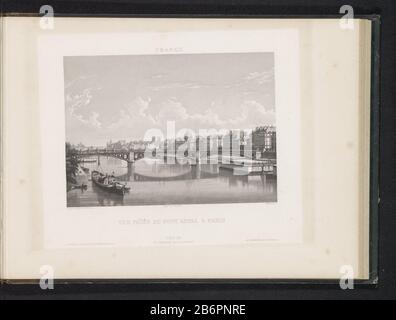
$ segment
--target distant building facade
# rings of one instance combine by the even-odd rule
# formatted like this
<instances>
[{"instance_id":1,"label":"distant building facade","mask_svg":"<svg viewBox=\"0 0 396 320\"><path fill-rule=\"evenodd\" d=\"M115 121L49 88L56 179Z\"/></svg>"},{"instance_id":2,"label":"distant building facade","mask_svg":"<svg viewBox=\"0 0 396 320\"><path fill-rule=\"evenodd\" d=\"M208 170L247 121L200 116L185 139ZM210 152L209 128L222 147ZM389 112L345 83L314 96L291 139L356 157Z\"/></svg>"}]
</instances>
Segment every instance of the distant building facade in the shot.
<instances>
[{"instance_id":1,"label":"distant building facade","mask_svg":"<svg viewBox=\"0 0 396 320\"><path fill-rule=\"evenodd\" d=\"M262 126L264 127L259 127L252 131L252 150L255 158L276 158L276 128L273 126Z\"/></svg>"}]
</instances>

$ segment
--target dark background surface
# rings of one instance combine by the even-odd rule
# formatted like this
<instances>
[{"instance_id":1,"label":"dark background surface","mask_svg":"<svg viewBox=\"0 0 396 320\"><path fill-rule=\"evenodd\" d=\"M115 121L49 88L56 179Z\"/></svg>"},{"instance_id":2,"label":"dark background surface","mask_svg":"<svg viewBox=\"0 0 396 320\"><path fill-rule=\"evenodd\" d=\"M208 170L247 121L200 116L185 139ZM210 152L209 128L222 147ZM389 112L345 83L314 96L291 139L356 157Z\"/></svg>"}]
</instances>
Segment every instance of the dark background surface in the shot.
<instances>
[{"instance_id":1,"label":"dark background surface","mask_svg":"<svg viewBox=\"0 0 396 320\"><path fill-rule=\"evenodd\" d=\"M395 205L396 201L395 178L395 169L396 150L395 146L396 126L396 89L395 85L396 77L395 71L396 43L396 1L379 1L296 0L260 1L256 0L212 1L197 0L181 1L162 0L130 1L126 0L100 1L89 0L81 1L72 0L64 1L35 1L1 0L1 13L16 13L37 15L41 5L48 4L54 7L55 15L92 15L139 14L156 15L160 14L203 15L307 15L314 16L323 15L340 16L339 9L342 5L347 4L353 6L355 15L370 14L377 14L381 16L380 61L380 164L379 183L380 193L379 216L379 282L377 286L358 286L353 290L342 291L338 285L236 284L146 284L142 283L126 284L55 284L55 289L51 291L41 291L38 285L2 285L0 299L28 299L32 298L47 299L217 299L381 299L396 299L396 224Z\"/></svg>"}]
</instances>

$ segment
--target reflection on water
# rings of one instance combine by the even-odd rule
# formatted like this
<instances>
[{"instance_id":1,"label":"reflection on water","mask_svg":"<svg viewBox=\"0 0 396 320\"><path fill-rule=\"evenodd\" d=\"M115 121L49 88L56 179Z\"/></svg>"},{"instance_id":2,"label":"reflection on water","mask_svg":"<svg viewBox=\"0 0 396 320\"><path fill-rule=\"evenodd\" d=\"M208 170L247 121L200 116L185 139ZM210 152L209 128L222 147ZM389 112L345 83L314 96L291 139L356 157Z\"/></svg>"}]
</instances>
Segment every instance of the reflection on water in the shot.
<instances>
[{"instance_id":1,"label":"reflection on water","mask_svg":"<svg viewBox=\"0 0 396 320\"><path fill-rule=\"evenodd\" d=\"M232 171L221 168L216 164L183 165L179 164L164 164L155 159L142 159L128 165L125 161L109 157L100 157L99 161L82 163L82 166L89 169L89 173L84 177L88 185L86 190L75 189L67 192L67 203L69 207L92 206L149 205L172 204L229 203L248 202L277 202L277 190L276 179L262 176L233 175ZM98 170L102 172L115 175L119 181L123 181L132 189L123 196L106 192L91 182L90 175L91 170Z\"/></svg>"}]
</instances>

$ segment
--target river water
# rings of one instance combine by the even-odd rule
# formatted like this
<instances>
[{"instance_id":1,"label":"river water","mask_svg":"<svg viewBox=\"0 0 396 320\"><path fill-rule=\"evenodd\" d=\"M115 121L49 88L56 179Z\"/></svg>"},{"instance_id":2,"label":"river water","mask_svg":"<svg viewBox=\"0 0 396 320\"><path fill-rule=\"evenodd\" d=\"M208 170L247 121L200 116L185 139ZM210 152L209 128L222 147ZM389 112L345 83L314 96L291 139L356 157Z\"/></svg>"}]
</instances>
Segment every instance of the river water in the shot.
<instances>
[{"instance_id":1,"label":"river water","mask_svg":"<svg viewBox=\"0 0 396 320\"><path fill-rule=\"evenodd\" d=\"M84 181L88 186L86 190L76 189L67 192L67 206L73 207L110 206L123 205L127 206L140 205L192 204L259 202L275 202L277 198L277 187L275 178L265 178L261 176L247 176L233 175L232 170L220 168L217 164L182 165L178 164L162 164L154 159L142 159L128 165L125 161L114 158L101 156L98 163L98 158L91 158L96 162L85 162L81 165L89 169L89 173L78 177L78 181ZM105 191L93 184L89 177L92 170L98 170L104 173L113 174L131 188L129 192L122 196Z\"/></svg>"}]
</instances>

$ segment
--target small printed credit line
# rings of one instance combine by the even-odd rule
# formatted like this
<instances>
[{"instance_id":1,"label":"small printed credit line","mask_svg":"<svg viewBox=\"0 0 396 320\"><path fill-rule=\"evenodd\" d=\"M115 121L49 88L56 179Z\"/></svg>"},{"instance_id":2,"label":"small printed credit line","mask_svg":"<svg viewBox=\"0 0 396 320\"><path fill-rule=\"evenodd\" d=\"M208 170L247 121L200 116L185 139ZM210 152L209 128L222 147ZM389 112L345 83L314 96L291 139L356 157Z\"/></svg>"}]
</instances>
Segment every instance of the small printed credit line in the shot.
<instances>
[{"instance_id":1,"label":"small printed credit line","mask_svg":"<svg viewBox=\"0 0 396 320\"><path fill-rule=\"evenodd\" d=\"M186 309L185 307L173 306L165 306L159 304L150 307L150 315L171 315L176 316L180 318L187 313L192 313L195 315L246 315L246 305L240 304L214 304L210 305L206 304L195 304L192 308Z\"/></svg>"}]
</instances>

